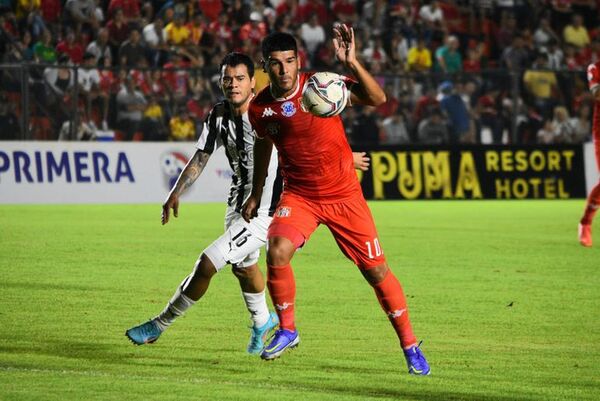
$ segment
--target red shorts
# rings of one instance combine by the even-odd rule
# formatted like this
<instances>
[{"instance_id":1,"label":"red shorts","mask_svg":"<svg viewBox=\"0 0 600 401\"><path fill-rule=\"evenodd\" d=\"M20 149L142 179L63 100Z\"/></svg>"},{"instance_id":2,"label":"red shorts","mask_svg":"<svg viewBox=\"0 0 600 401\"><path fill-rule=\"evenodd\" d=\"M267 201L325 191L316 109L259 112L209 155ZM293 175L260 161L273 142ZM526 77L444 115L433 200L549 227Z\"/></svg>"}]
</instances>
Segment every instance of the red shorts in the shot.
<instances>
[{"instance_id":1,"label":"red shorts","mask_svg":"<svg viewBox=\"0 0 600 401\"><path fill-rule=\"evenodd\" d=\"M284 192L280 200L266 238L281 237L289 238L298 248L307 240L320 224L326 225L333 235L338 246L343 253L358 266L362 268L368 268L383 264L385 260L371 213L362 195L357 196L342 203L324 204L310 202L294 194Z\"/></svg>"}]
</instances>

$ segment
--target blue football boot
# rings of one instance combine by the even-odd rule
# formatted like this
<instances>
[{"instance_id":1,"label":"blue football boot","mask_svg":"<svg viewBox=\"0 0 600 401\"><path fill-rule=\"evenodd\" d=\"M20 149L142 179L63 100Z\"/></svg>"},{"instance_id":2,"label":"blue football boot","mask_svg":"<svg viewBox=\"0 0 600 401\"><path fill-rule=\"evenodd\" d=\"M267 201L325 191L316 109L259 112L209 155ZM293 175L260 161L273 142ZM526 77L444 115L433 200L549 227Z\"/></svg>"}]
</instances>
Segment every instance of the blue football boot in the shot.
<instances>
[{"instance_id":1,"label":"blue football boot","mask_svg":"<svg viewBox=\"0 0 600 401\"><path fill-rule=\"evenodd\" d=\"M126 335L134 344L139 345L147 344L155 342L159 337L162 333L157 324L152 320L150 320L140 325L126 331Z\"/></svg>"},{"instance_id":2,"label":"blue football boot","mask_svg":"<svg viewBox=\"0 0 600 401\"><path fill-rule=\"evenodd\" d=\"M280 356L285 350L295 348L299 344L300 340L297 330L291 331L284 329L280 329L276 331L269 344L265 346L265 347L261 354L261 358L265 360L271 360L276 358Z\"/></svg>"},{"instance_id":3,"label":"blue football boot","mask_svg":"<svg viewBox=\"0 0 600 401\"><path fill-rule=\"evenodd\" d=\"M430 375L430 368L428 363L420 348L421 342L419 344L404 350L404 355L407 361L408 369L409 374L418 375Z\"/></svg>"},{"instance_id":4,"label":"blue football boot","mask_svg":"<svg viewBox=\"0 0 600 401\"><path fill-rule=\"evenodd\" d=\"M263 325L259 327L251 327L251 335L249 343L247 348L247 352L251 354L257 354L261 352L264 348L264 344L269 334L276 328L279 323L278 315L274 312L270 312L269 318L267 322Z\"/></svg>"}]
</instances>

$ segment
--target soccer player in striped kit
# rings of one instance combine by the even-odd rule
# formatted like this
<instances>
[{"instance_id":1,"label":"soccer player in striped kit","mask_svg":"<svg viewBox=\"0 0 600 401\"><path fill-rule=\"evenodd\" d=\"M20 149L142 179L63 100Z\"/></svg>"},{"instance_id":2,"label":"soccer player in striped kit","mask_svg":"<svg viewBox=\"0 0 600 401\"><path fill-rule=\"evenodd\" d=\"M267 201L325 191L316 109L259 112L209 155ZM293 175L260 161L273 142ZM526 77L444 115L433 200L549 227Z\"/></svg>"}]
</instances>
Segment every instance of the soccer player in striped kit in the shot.
<instances>
[{"instance_id":1,"label":"soccer player in striped kit","mask_svg":"<svg viewBox=\"0 0 600 401\"><path fill-rule=\"evenodd\" d=\"M250 104L249 116L257 134L254 153L255 163L252 194L244 207L243 215L249 222L258 212L262 188L273 146L277 149L284 182L284 190L268 232L267 263L267 283L270 295L280 320L280 327L260 355L264 359L274 359L300 342L294 319L295 281L290 263L295 251L305 243L320 224L326 225L332 233L341 251L354 262L374 290L397 335L411 374L428 375L430 369L412 330L405 297L400 283L388 267L371 214L352 166L352 155L340 116L324 118L314 116L301 108L302 87L311 74L299 72L300 65L295 38L289 34L277 32L269 35L262 41L262 53L271 84L257 95ZM338 60L353 74L356 82L347 81L351 91L351 102L376 106L386 101L385 93L372 76L356 58L353 30L344 25L334 27L334 44Z\"/></svg>"},{"instance_id":2,"label":"soccer player in striped kit","mask_svg":"<svg viewBox=\"0 0 600 401\"><path fill-rule=\"evenodd\" d=\"M600 172L600 62L588 65L587 74L589 88L594 98L594 107L592 127L593 140L597 165ZM578 233L579 241L584 247L592 247L592 232L591 228L594 217L600 205L600 180L594 187L588 196L585 209L578 228Z\"/></svg>"}]
</instances>

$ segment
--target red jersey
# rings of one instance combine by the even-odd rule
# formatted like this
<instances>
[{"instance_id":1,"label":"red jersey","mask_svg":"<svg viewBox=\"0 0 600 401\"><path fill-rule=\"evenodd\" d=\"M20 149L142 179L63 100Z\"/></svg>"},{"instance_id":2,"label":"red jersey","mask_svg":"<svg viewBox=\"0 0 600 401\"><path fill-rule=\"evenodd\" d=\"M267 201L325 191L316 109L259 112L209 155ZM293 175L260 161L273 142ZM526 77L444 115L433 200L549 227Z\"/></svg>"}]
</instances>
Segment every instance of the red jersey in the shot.
<instances>
[{"instance_id":1,"label":"red jersey","mask_svg":"<svg viewBox=\"0 0 600 401\"><path fill-rule=\"evenodd\" d=\"M352 151L347 141L342 121L339 116L320 118L302 110L301 105L302 89L306 81L312 74L300 73L296 90L288 98L274 98L268 85L251 101L248 114L250 121L258 137L269 137L277 148L282 175L284 179L285 190L314 202L327 203L337 203L358 195L362 196L361 188L354 170Z\"/></svg>"},{"instance_id":2,"label":"red jersey","mask_svg":"<svg viewBox=\"0 0 600 401\"><path fill-rule=\"evenodd\" d=\"M598 62L589 65L587 69L587 74L589 89L592 93L596 90L600 90L599 85L600 87L600 62ZM600 143L600 101L594 101L594 108L593 117L592 132L594 139L595 143Z\"/></svg>"}]
</instances>

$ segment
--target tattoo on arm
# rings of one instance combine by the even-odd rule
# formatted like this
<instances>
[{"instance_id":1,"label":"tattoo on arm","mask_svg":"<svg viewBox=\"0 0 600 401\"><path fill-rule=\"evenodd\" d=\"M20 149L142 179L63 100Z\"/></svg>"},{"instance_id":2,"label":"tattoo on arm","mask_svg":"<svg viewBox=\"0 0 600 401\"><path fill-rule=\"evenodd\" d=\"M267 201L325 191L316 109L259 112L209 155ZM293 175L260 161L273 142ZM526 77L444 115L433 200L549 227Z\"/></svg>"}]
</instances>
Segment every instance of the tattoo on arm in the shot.
<instances>
[{"instance_id":1,"label":"tattoo on arm","mask_svg":"<svg viewBox=\"0 0 600 401\"><path fill-rule=\"evenodd\" d=\"M210 156L208 153L197 151L192 157L181 173L172 191L180 195L192 185L200 175L205 167L208 160Z\"/></svg>"}]
</instances>

